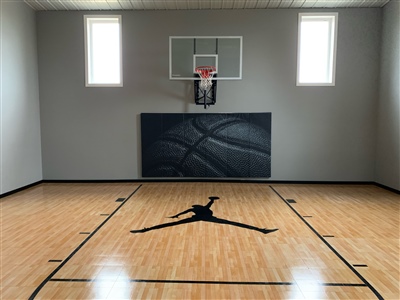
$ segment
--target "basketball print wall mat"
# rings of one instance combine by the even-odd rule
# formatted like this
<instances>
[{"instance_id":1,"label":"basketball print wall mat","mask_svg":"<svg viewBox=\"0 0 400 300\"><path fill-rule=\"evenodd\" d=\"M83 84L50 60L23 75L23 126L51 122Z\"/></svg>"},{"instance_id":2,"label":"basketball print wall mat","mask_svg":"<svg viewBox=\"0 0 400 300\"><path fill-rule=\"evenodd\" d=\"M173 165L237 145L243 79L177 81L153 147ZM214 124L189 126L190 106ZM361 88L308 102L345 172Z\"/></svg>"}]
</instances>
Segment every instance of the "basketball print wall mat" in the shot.
<instances>
[{"instance_id":1,"label":"basketball print wall mat","mask_svg":"<svg viewBox=\"0 0 400 300\"><path fill-rule=\"evenodd\" d=\"M142 177L206 177L265 178L271 177L271 112L263 113L216 113L212 114L170 113L141 113L142 169Z\"/></svg>"}]
</instances>

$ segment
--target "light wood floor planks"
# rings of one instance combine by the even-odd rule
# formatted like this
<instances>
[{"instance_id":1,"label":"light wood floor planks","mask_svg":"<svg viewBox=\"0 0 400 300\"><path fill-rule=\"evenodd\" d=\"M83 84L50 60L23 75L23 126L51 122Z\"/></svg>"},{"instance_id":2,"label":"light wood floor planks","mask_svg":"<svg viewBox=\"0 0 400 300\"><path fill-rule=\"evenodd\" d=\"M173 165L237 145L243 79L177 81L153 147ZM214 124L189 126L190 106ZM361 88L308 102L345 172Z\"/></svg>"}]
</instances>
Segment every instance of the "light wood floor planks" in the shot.
<instances>
[{"instance_id":1,"label":"light wood floor planks","mask_svg":"<svg viewBox=\"0 0 400 300\"><path fill-rule=\"evenodd\" d=\"M322 235L333 235L335 238L326 238L333 247L352 265L367 265L367 267L355 267L358 272L365 278L387 299L400 299L400 275L399 271L400 267L399 257L400 253L400 196L377 187L364 185L356 186L318 186L310 185L306 186L290 185L275 187L285 198L295 198L297 203L291 205L302 215L309 215L313 217L305 219Z\"/></svg>"},{"instance_id":2,"label":"light wood floor planks","mask_svg":"<svg viewBox=\"0 0 400 300\"><path fill-rule=\"evenodd\" d=\"M42 184L1 199L1 282L0 299L400 299L399 276L399 262L400 196L377 187L366 185L277 185L242 183L146 183L50 184ZM205 211L209 196L219 196L210 208L214 216L204 217L188 212L176 218L167 218L197 206ZM292 199L297 203L289 203L286 199Z\"/></svg>"}]
</instances>

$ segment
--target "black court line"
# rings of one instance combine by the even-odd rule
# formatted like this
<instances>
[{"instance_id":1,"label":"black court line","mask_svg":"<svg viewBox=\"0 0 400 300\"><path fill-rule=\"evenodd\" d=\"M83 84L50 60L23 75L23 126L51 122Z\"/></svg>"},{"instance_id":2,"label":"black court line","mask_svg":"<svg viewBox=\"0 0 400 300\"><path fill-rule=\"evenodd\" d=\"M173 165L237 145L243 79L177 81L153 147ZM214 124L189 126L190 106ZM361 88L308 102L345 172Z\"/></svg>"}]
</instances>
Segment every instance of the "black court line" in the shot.
<instances>
[{"instance_id":1,"label":"black court line","mask_svg":"<svg viewBox=\"0 0 400 300\"><path fill-rule=\"evenodd\" d=\"M280 286L297 285L297 282L273 282L251 281L211 281L199 280L201 281L193 280L162 280L140 279L126 279L125 282L136 283L153 283L176 284L204 284L227 285L257 285ZM48 280L54 282L103 282L104 279L76 279L62 278L55 278ZM317 285L322 286L337 286L360 287L367 287L367 285L362 283L317 283Z\"/></svg>"},{"instance_id":2,"label":"black court line","mask_svg":"<svg viewBox=\"0 0 400 300\"><path fill-rule=\"evenodd\" d=\"M322 237L327 238L331 238L335 236L333 235L322 235Z\"/></svg>"},{"instance_id":3,"label":"black court line","mask_svg":"<svg viewBox=\"0 0 400 300\"><path fill-rule=\"evenodd\" d=\"M251 282L241 281L208 281L202 280L198 281L196 280L163 280L141 279L127 279L126 282L137 283L153 283L176 284L205 284L228 285L286 285L296 285L296 282L257 282L259 281L254 282L250 281ZM104 279L71 279L59 278L61 279L54 278L49 281L56 282L91 282L104 281Z\"/></svg>"},{"instance_id":4,"label":"black court line","mask_svg":"<svg viewBox=\"0 0 400 300\"><path fill-rule=\"evenodd\" d=\"M90 234L92 232L81 232L78 234Z\"/></svg>"},{"instance_id":5,"label":"black court line","mask_svg":"<svg viewBox=\"0 0 400 300\"><path fill-rule=\"evenodd\" d=\"M98 227L72 252L49 276L39 285L28 299L31 300L35 299L35 298L40 291L46 284L46 283L50 281L55 274L72 258L100 229L102 227L109 221L112 217L130 198L141 188L142 184L140 184L126 199L126 200L119 205Z\"/></svg>"},{"instance_id":6,"label":"black court line","mask_svg":"<svg viewBox=\"0 0 400 300\"><path fill-rule=\"evenodd\" d=\"M366 284L362 283L355 283L357 284L351 283L320 283L317 285L326 286L338 286L355 287L369 287Z\"/></svg>"},{"instance_id":7,"label":"black court line","mask_svg":"<svg viewBox=\"0 0 400 300\"><path fill-rule=\"evenodd\" d=\"M53 278L48 281L55 282L94 282L97 280L93 279L87 279L71 278Z\"/></svg>"},{"instance_id":8,"label":"black court line","mask_svg":"<svg viewBox=\"0 0 400 300\"><path fill-rule=\"evenodd\" d=\"M62 260L58 260L52 259L54 260L50 260L47 262L62 262Z\"/></svg>"},{"instance_id":9,"label":"black court line","mask_svg":"<svg viewBox=\"0 0 400 300\"><path fill-rule=\"evenodd\" d=\"M294 209L272 186L269 186L275 193L277 195L282 199L284 203L286 203L293 212L309 227L328 248L347 266L365 285L373 292L378 299L383 300L385 299L379 294L379 293L361 274L357 272L357 270L338 253L315 229Z\"/></svg>"},{"instance_id":10,"label":"black court line","mask_svg":"<svg viewBox=\"0 0 400 300\"><path fill-rule=\"evenodd\" d=\"M368 265L364 264L353 264L354 267L368 267Z\"/></svg>"}]
</instances>

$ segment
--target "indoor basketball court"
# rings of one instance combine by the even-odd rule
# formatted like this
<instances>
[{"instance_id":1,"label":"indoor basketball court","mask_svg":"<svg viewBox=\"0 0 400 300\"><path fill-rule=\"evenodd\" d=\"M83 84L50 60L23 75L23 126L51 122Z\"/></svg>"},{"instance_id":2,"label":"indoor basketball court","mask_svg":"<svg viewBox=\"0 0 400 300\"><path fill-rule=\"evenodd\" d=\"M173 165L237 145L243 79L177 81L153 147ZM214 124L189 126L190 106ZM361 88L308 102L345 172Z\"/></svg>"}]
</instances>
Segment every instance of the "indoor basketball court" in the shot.
<instances>
[{"instance_id":1,"label":"indoor basketball court","mask_svg":"<svg viewBox=\"0 0 400 300\"><path fill-rule=\"evenodd\" d=\"M184 183L81 183L72 184L46 183L3 199L2 272L3 287L2 299L395 299L398 295L398 255L399 195L372 185L271 185L260 183L229 183L188 182ZM192 208L205 207L210 203L211 217L194 212Z\"/></svg>"},{"instance_id":2,"label":"indoor basketball court","mask_svg":"<svg viewBox=\"0 0 400 300\"><path fill-rule=\"evenodd\" d=\"M363 1L359 0L160 1L146 0L0 0L0 185L1 207L0 300L69 299L186 299L400 299L400 109L399 88L400 2L396 0Z\"/></svg>"}]
</instances>

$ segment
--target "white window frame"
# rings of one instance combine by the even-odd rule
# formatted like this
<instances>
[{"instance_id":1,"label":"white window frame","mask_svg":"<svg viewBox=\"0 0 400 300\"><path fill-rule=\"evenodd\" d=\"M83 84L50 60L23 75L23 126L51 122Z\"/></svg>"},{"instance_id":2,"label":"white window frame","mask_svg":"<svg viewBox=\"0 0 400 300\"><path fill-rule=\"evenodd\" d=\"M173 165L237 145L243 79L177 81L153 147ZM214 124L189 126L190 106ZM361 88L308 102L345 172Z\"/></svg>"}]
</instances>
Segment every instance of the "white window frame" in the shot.
<instances>
[{"instance_id":1,"label":"white window frame","mask_svg":"<svg viewBox=\"0 0 400 300\"><path fill-rule=\"evenodd\" d=\"M332 12L327 13L299 13L298 22L298 38L297 61L297 71L296 86L335 86L336 68L337 37L338 19L338 13ZM328 82L300 82L300 77L301 39L301 24L303 20L303 17L309 17L307 21L311 21L312 19L319 20L325 20L329 22L330 28L329 34L330 48L330 55L329 59L330 63L329 69L331 80Z\"/></svg>"},{"instance_id":2,"label":"white window frame","mask_svg":"<svg viewBox=\"0 0 400 300\"><path fill-rule=\"evenodd\" d=\"M122 15L84 15L84 28L85 50L85 87L123 87L123 80L122 47ZM90 54L92 50L89 40L90 36L90 28L89 24L90 20L93 21L98 20L102 20L106 23L116 19L118 20L119 28L119 58L120 56L119 63L119 69L120 83L93 83L89 82L90 80L90 65L91 63Z\"/></svg>"}]
</instances>

